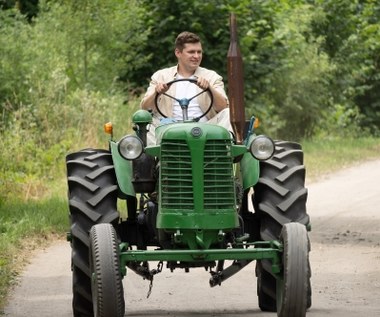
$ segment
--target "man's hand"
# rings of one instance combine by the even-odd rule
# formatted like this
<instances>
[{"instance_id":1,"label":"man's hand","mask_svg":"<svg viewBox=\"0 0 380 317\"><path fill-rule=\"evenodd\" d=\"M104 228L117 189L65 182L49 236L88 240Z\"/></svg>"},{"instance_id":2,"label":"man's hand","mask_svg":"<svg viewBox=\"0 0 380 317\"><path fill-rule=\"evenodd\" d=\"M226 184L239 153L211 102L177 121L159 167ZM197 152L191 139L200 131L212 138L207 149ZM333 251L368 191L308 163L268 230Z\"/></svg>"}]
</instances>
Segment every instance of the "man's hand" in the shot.
<instances>
[{"instance_id":1,"label":"man's hand","mask_svg":"<svg viewBox=\"0 0 380 317\"><path fill-rule=\"evenodd\" d=\"M157 84L155 88L156 92L159 94L165 93L169 88L167 84L162 82L161 82L157 83Z\"/></svg>"},{"instance_id":2,"label":"man's hand","mask_svg":"<svg viewBox=\"0 0 380 317\"><path fill-rule=\"evenodd\" d=\"M213 96L213 107L216 112L219 112L228 107L227 101L225 97L221 94L211 85L210 85L209 81L202 77L198 77L197 80L197 84L202 90L210 89L210 91Z\"/></svg>"},{"instance_id":3,"label":"man's hand","mask_svg":"<svg viewBox=\"0 0 380 317\"><path fill-rule=\"evenodd\" d=\"M148 95L144 97L140 104L141 108L146 110L155 109L155 99L156 93L161 94L165 93L169 88L167 84L163 82L157 82L154 88L154 91L153 91Z\"/></svg>"},{"instance_id":4,"label":"man's hand","mask_svg":"<svg viewBox=\"0 0 380 317\"><path fill-rule=\"evenodd\" d=\"M204 78L202 77L198 77L197 80L197 84L201 89L205 90L209 88L210 86L209 82Z\"/></svg>"}]
</instances>

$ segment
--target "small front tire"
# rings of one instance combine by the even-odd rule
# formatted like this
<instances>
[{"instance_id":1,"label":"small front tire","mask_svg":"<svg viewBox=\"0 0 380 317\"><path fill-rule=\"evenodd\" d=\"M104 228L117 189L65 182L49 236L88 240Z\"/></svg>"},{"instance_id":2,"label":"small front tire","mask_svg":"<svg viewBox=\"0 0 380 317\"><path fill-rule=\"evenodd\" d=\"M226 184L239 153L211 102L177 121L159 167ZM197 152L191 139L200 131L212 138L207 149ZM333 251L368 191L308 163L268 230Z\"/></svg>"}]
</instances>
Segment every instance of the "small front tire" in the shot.
<instances>
[{"instance_id":1,"label":"small front tire","mask_svg":"<svg viewBox=\"0 0 380 317\"><path fill-rule=\"evenodd\" d=\"M125 308L122 278L120 271L119 250L116 232L111 224L99 224L92 227L90 234L90 252L91 284L93 307L95 317L123 317L125 312Z\"/></svg>"},{"instance_id":2,"label":"small front tire","mask_svg":"<svg viewBox=\"0 0 380 317\"><path fill-rule=\"evenodd\" d=\"M281 234L280 239L283 244L284 249L283 254L283 263L282 278L277 279L277 313L279 317L305 317L308 306L308 300L310 283L309 279L310 275L309 254L309 240L307 231L304 225L297 223L284 224Z\"/></svg>"}]
</instances>

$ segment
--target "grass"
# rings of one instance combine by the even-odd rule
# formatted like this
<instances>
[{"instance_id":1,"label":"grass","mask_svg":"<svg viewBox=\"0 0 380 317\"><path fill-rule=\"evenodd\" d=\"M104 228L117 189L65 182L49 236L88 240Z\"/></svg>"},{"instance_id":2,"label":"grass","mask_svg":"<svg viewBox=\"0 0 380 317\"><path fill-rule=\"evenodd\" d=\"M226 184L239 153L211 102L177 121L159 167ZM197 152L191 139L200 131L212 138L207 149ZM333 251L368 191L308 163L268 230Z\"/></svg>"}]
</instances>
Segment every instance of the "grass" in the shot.
<instances>
[{"instance_id":1,"label":"grass","mask_svg":"<svg viewBox=\"0 0 380 317\"><path fill-rule=\"evenodd\" d=\"M67 202L62 198L51 198L41 201L31 201L25 202L21 201L5 202L0 202L0 315L4 306L8 289L14 282L23 265L28 258L30 253L33 249L38 248L52 240L52 237L64 237L68 227Z\"/></svg>"},{"instance_id":2,"label":"grass","mask_svg":"<svg viewBox=\"0 0 380 317\"><path fill-rule=\"evenodd\" d=\"M37 201L14 201L0 202L0 316L5 303L7 293L21 269L31 250L47 243L57 236L64 238L69 227L67 203L65 196L66 192L66 183L64 179L48 184L50 197ZM308 181L315 181L322 175L375 158L380 158L380 139L370 138L362 138L358 139L333 139L302 142L305 156L305 162Z\"/></svg>"},{"instance_id":3,"label":"grass","mask_svg":"<svg viewBox=\"0 0 380 317\"><path fill-rule=\"evenodd\" d=\"M376 158L380 158L380 138L368 138L350 139L333 139L310 141L306 141L302 142L303 147L308 181L311 182L316 181L320 176L357 164Z\"/></svg>"}]
</instances>

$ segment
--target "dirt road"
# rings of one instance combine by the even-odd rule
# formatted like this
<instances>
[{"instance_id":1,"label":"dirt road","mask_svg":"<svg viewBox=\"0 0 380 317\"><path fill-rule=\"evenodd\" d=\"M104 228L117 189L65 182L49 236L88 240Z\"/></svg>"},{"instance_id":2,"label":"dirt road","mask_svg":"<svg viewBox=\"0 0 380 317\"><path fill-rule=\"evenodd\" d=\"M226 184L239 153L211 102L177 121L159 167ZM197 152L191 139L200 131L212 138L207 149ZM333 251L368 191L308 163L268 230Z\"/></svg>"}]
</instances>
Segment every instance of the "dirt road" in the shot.
<instances>
[{"instance_id":1,"label":"dirt road","mask_svg":"<svg viewBox=\"0 0 380 317\"><path fill-rule=\"evenodd\" d=\"M311 317L333 316L338 317L380 317L380 159L355 167L343 170L316 183L308 184L309 192L308 211L312 219L313 228L311 233L312 249L311 255L313 296L313 306L306 316ZM181 271L170 272L166 271L156 276L151 297L147 300L148 283L130 271L124 282L127 312L127 316L170 316L183 317L198 316L215 317L250 316L273 317L277 314L263 313L258 308L253 263L219 287L212 289L208 286L209 274L203 270L195 269L188 274ZM68 242L57 242L49 248L38 253L27 267L5 311L5 315L11 317L71 317L71 291L70 252Z\"/></svg>"}]
</instances>

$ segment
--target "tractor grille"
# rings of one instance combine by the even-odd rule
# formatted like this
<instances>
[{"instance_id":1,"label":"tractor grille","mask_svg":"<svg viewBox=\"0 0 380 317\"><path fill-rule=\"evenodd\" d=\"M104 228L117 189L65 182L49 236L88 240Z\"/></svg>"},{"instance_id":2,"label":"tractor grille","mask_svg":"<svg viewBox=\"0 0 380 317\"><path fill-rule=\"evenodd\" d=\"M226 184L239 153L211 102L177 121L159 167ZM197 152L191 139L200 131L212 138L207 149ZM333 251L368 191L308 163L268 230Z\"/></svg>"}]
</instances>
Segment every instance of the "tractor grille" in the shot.
<instances>
[{"instance_id":1,"label":"tractor grille","mask_svg":"<svg viewBox=\"0 0 380 317\"><path fill-rule=\"evenodd\" d=\"M161 150L161 199L162 207L166 208L193 209L193 201L192 174L192 167L190 151L186 142L181 140L182 141L167 141L162 143Z\"/></svg>"},{"instance_id":2,"label":"tractor grille","mask_svg":"<svg viewBox=\"0 0 380 317\"><path fill-rule=\"evenodd\" d=\"M204 154L204 209L218 209L231 208L234 204L235 200L234 193L234 186L233 175L232 160L229 146L226 140L208 140Z\"/></svg>"},{"instance_id":3,"label":"tractor grille","mask_svg":"<svg viewBox=\"0 0 380 317\"><path fill-rule=\"evenodd\" d=\"M194 209L194 197L192 173L192 167L197 172L198 167L194 167L191 161L191 154L186 141L182 140L177 141L172 140L168 141L164 141L161 146L161 202L163 208L189 210ZM204 209L217 209L230 208L235 204L232 164L232 160L229 148L229 140L208 140L205 147L203 168L204 174Z\"/></svg>"}]
</instances>

